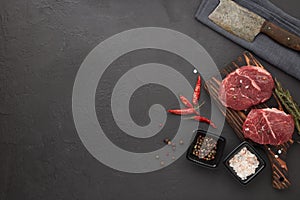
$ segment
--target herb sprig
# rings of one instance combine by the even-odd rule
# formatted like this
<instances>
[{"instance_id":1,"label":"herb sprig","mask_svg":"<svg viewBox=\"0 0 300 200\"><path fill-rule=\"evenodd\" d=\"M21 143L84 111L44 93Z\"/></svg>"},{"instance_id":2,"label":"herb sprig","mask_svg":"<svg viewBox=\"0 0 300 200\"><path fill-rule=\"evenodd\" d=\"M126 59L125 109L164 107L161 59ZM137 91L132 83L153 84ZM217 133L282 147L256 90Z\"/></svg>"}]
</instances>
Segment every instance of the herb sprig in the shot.
<instances>
[{"instance_id":1,"label":"herb sprig","mask_svg":"<svg viewBox=\"0 0 300 200\"><path fill-rule=\"evenodd\" d=\"M293 117L295 122L295 126L297 130L299 135L300 135L300 110L299 106L293 99L289 91L283 88L280 82L275 79L275 85L276 83L275 92L280 101L284 107Z\"/></svg>"}]
</instances>

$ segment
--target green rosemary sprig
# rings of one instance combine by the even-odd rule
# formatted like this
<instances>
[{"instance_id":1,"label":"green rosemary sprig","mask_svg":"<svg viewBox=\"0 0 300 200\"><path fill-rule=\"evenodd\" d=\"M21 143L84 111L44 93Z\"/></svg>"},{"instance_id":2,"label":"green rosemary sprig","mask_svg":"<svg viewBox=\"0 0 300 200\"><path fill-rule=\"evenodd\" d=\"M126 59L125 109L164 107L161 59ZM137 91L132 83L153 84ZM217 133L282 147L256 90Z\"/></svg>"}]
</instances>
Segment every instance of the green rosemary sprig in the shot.
<instances>
[{"instance_id":1,"label":"green rosemary sprig","mask_svg":"<svg viewBox=\"0 0 300 200\"><path fill-rule=\"evenodd\" d=\"M275 79L275 85L276 83L275 92L276 94L282 104L289 113L293 116L295 123L295 125L299 135L300 135L300 110L299 106L293 99L289 91L283 88L280 82Z\"/></svg>"}]
</instances>

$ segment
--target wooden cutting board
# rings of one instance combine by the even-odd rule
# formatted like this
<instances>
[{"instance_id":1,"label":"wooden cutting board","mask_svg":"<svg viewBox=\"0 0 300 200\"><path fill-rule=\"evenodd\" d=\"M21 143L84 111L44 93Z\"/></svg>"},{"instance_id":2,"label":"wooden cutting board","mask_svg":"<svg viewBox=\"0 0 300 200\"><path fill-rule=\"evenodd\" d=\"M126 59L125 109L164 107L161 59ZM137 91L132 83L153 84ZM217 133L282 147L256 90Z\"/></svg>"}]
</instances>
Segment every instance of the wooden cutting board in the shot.
<instances>
[{"instance_id":1,"label":"wooden cutting board","mask_svg":"<svg viewBox=\"0 0 300 200\"><path fill-rule=\"evenodd\" d=\"M258 146L262 147L268 156L272 169L272 186L277 189L284 189L288 188L291 184L288 177L288 168L285 161L289 147L293 144L293 140L288 141L288 142L278 146L264 145L260 145ZM205 87L206 91L209 92L211 97L225 117L227 122L232 128L236 134L242 141L245 140L242 130L242 126L245 119L249 111L237 111L229 108L225 108L221 103L218 98L218 92L221 81L216 78L217 77L213 77L207 81L206 80ZM222 78L226 77L230 73L238 68L246 65L250 65L259 67L264 68L262 64L249 52L244 52L243 54L220 71ZM276 107L282 110L282 106L274 92L272 98L265 103L252 107L255 108L259 108ZM253 145L258 145L258 144L253 143Z\"/></svg>"}]
</instances>

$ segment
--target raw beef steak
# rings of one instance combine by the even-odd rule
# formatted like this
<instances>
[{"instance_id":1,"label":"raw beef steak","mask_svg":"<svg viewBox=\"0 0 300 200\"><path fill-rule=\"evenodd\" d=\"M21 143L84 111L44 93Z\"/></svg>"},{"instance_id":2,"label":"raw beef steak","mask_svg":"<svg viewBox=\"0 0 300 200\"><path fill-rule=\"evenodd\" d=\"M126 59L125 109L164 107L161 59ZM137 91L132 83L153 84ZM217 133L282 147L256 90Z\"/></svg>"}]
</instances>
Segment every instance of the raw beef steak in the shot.
<instances>
[{"instance_id":1,"label":"raw beef steak","mask_svg":"<svg viewBox=\"0 0 300 200\"><path fill-rule=\"evenodd\" d=\"M233 72L227 75L227 76L222 82L219 92L219 98L223 105L231 108L235 110L243 110L247 109L252 106L264 102L270 98L272 94L272 91L274 87L274 82L272 77L270 73L263 69L259 67L251 66L244 66L239 68Z\"/></svg>"},{"instance_id":2,"label":"raw beef steak","mask_svg":"<svg viewBox=\"0 0 300 200\"><path fill-rule=\"evenodd\" d=\"M281 111L275 108L270 109L269 107L264 109L252 109L249 113L243 125L243 131L245 138L248 138L259 144L264 144L279 145L291 139L294 131L294 121L291 115L287 114L283 111Z\"/></svg>"}]
</instances>

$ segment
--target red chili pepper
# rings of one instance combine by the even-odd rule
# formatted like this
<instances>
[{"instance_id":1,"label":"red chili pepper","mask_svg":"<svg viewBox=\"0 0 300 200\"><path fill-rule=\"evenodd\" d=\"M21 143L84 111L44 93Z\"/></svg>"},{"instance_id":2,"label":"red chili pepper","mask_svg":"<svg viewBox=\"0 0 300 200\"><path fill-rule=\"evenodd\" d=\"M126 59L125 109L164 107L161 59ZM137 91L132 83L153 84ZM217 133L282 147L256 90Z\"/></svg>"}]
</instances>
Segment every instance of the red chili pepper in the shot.
<instances>
[{"instance_id":1,"label":"red chili pepper","mask_svg":"<svg viewBox=\"0 0 300 200\"><path fill-rule=\"evenodd\" d=\"M183 95L179 95L181 102L188 108L192 108L193 106L191 102L185 97Z\"/></svg>"},{"instance_id":2,"label":"red chili pepper","mask_svg":"<svg viewBox=\"0 0 300 200\"><path fill-rule=\"evenodd\" d=\"M173 114L180 115L186 115L195 114L199 115L199 114L193 107L191 108L178 109L172 110L168 110L168 112Z\"/></svg>"},{"instance_id":3,"label":"red chili pepper","mask_svg":"<svg viewBox=\"0 0 300 200\"><path fill-rule=\"evenodd\" d=\"M202 116L194 116L190 119L193 119L200 122L204 122L210 124L213 128L217 128L215 124L210 120L209 119Z\"/></svg>"},{"instance_id":4,"label":"red chili pepper","mask_svg":"<svg viewBox=\"0 0 300 200\"><path fill-rule=\"evenodd\" d=\"M201 87L201 78L199 74L198 77L197 82L194 89L193 97L192 101L194 105L198 105L198 101L200 97Z\"/></svg>"}]
</instances>

